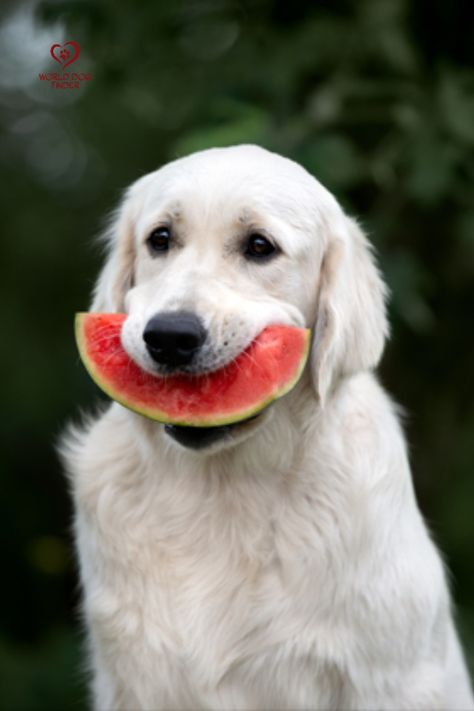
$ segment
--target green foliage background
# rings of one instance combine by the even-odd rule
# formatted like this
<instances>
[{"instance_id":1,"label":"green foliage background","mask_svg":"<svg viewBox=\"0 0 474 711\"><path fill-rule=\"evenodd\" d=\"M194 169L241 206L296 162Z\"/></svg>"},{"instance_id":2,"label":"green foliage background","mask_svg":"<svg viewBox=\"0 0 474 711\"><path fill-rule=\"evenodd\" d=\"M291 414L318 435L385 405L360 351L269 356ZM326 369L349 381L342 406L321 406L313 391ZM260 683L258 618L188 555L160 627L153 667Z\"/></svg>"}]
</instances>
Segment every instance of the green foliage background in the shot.
<instances>
[{"instance_id":1,"label":"green foliage background","mask_svg":"<svg viewBox=\"0 0 474 711\"><path fill-rule=\"evenodd\" d=\"M4 57L0 66L0 115L4 129L0 141L1 274L2 390L2 584L0 588L0 705L7 709L79 709L85 707L75 569L69 531L71 514L66 485L53 446L65 422L98 396L78 361L72 337L72 313L85 308L101 258L92 238L128 183L170 159L209 146L255 142L296 159L317 176L365 226L375 244L391 291L392 337L381 368L381 380L407 411L406 427L419 503L450 567L460 627L472 665L474 650L473 502L474 420L473 390L474 220L473 194L474 96L472 3L457 1L351 0L314 2L273 0L177 0L173 3L125 0L45 0L34 5L35 32L52 32L41 61L23 69L30 42L18 31L12 42L3 31ZM90 71L94 78L77 92L56 91L37 79L38 71L56 71L48 52L50 43L71 38L81 43L81 59L69 70ZM0 12L5 29L22 3L3 2ZM55 39L54 29L63 26L62 40Z\"/></svg>"}]
</instances>

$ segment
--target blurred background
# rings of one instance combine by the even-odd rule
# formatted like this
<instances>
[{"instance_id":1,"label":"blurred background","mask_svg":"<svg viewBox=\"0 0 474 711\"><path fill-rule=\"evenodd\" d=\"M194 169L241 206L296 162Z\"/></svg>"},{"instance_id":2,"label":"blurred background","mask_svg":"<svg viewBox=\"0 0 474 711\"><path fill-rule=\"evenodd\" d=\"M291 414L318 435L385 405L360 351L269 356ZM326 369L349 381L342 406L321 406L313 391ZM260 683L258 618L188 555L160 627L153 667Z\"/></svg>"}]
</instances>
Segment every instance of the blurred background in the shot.
<instances>
[{"instance_id":1,"label":"blurred background","mask_svg":"<svg viewBox=\"0 0 474 711\"><path fill-rule=\"evenodd\" d=\"M407 410L406 427L419 503L449 566L460 631L472 666L474 661L474 475L473 320L474 292L474 139L473 4L454 0L324 0L176 0L172 3L126 0L57 0L25 3L3 1L0 10L0 207L2 219L0 299L3 357L1 491L2 583L0 587L0 707L7 709L85 709L77 583L70 531L72 507L53 445L65 423L99 397L77 358L72 329L73 312L85 309L102 256L93 239L128 183L172 158L203 148L252 141L296 159L333 191L348 211L360 218L376 246L392 294L390 314L393 331L381 368L381 382ZM55 90L37 73L62 71L49 54L51 44L78 41L81 55L67 70L92 74L78 90Z\"/></svg>"}]
</instances>

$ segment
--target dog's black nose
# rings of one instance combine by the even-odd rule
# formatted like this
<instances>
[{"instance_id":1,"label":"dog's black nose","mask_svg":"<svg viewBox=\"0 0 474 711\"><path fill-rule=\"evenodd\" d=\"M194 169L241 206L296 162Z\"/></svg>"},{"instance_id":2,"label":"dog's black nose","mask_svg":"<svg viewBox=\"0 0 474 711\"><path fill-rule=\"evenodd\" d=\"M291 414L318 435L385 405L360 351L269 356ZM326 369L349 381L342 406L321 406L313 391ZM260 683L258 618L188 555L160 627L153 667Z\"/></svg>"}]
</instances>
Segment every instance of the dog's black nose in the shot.
<instances>
[{"instance_id":1,"label":"dog's black nose","mask_svg":"<svg viewBox=\"0 0 474 711\"><path fill-rule=\"evenodd\" d=\"M143 337L150 355L157 363L168 366L177 367L190 364L195 354L205 341L206 337L206 331L200 319L194 313L182 311L160 313L149 320L143 333Z\"/></svg>"}]
</instances>

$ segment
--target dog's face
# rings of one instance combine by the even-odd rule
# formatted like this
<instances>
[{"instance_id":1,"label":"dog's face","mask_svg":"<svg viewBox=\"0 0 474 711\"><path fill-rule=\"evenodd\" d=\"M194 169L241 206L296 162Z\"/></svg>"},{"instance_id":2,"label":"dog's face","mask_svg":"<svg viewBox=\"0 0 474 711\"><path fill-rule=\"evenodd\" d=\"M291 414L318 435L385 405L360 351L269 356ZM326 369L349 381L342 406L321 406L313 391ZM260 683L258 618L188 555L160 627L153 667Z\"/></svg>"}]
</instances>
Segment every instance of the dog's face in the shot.
<instances>
[{"instance_id":1,"label":"dog's face","mask_svg":"<svg viewBox=\"0 0 474 711\"><path fill-rule=\"evenodd\" d=\"M98 311L125 310L128 314L122 337L124 348L140 366L151 373L160 375L176 372L202 373L212 371L233 360L268 324L316 327L314 362L315 389L322 398L337 371L351 370L351 360L361 365L379 358L384 336L383 289L364 240L354 223L349 222L332 196L300 166L280 156L250 145L205 151L176 161L136 182L129 191L110 233L111 254L98 285L92 309ZM201 449L219 442L229 446L263 425L265 417L233 427L204 429L167 427L167 432L185 446ZM333 342L351 336L337 332L341 327L337 309L354 310L346 298L351 295L368 313L361 313L357 324L348 325L349 331L368 319L372 326L368 344L361 343L360 336L355 338L354 352L341 360L341 353L333 353L334 364L323 366ZM357 277L368 283L357 284Z\"/></svg>"}]
</instances>

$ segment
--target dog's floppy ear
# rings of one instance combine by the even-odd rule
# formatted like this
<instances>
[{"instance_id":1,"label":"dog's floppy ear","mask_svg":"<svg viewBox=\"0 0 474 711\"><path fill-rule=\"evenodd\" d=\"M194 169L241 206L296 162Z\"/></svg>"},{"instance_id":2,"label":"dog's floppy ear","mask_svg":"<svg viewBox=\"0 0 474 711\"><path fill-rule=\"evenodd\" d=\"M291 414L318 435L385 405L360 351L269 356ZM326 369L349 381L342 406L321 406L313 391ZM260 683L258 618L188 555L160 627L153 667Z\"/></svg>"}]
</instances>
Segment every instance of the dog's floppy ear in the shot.
<instances>
[{"instance_id":1,"label":"dog's floppy ear","mask_svg":"<svg viewBox=\"0 0 474 711\"><path fill-rule=\"evenodd\" d=\"M96 283L90 310L94 312L120 312L124 310L124 296L133 284L133 277L135 252L132 222L128 203L125 199L123 205L114 213L104 236L106 244L107 255L105 263Z\"/></svg>"},{"instance_id":2,"label":"dog's floppy ear","mask_svg":"<svg viewBox=\"0 0 474 711\"><path fill-rule=\"evenodd\" d=\"M316 321L314 331L311 366L313 383L317 394L323 406L330 391L341 376L374 368L380 360L388 330L385 308L387 289L377 269L371 247L356 222L341 213L335 224L328 226L329 238L321 267Z\"/></svg>"}]
</instances>

